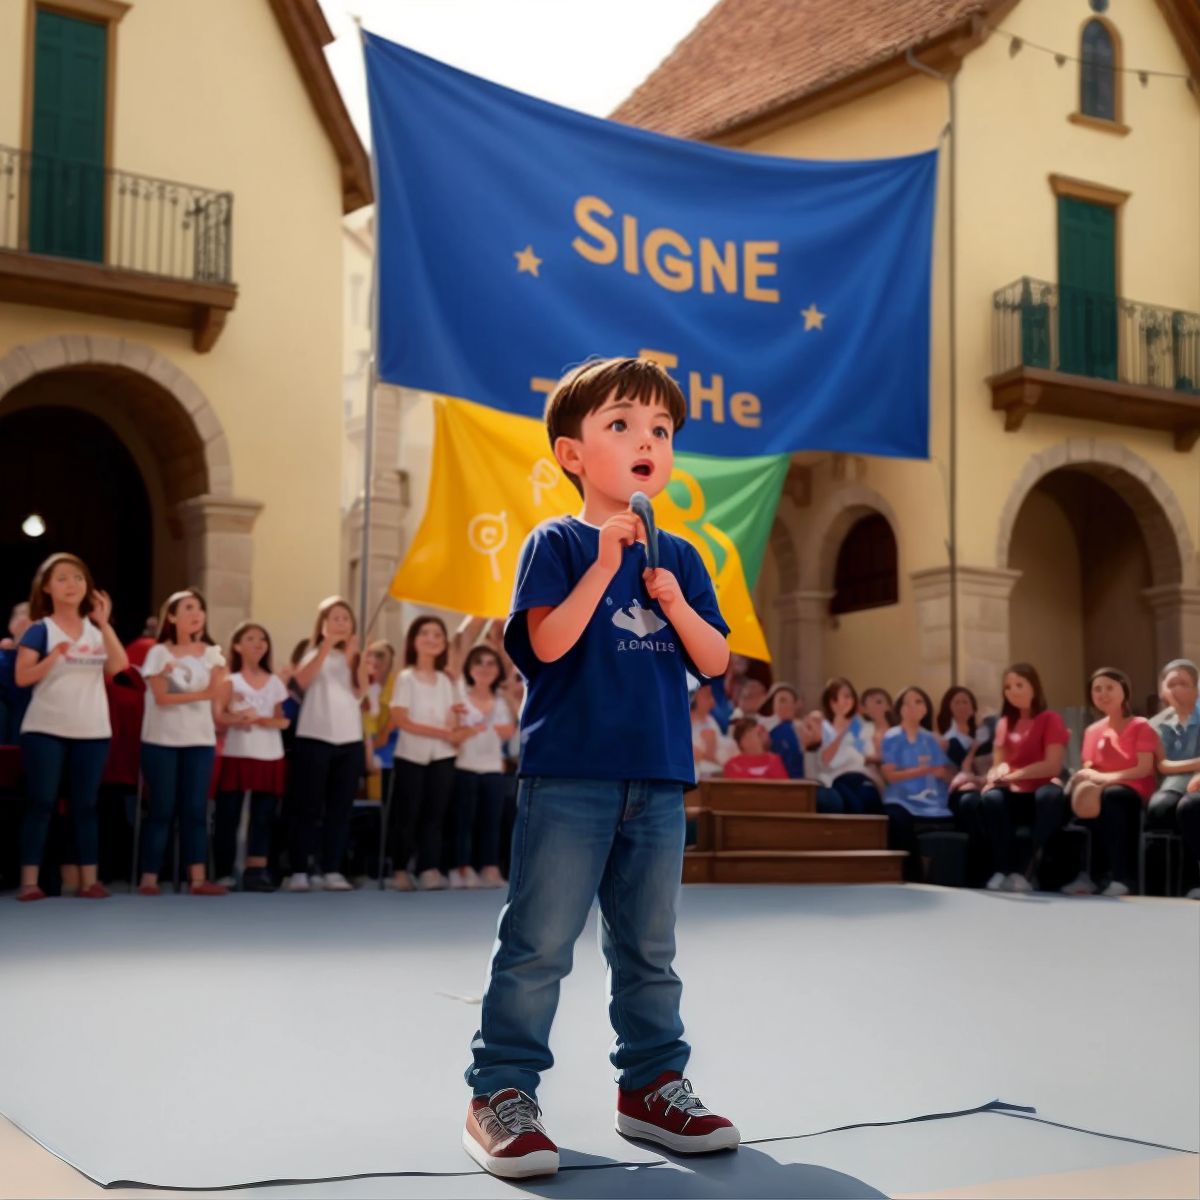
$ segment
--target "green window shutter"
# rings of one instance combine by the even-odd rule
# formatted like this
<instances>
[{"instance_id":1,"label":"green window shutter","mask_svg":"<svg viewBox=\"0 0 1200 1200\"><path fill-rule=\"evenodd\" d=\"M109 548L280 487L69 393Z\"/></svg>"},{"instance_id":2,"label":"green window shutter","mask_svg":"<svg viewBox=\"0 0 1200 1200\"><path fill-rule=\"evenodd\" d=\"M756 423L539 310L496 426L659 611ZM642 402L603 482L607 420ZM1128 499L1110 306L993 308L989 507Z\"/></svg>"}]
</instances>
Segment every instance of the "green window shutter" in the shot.
<instances>
[{"instance_id":1,"label":"green window shutter","mask_svg":"<svg viewBox=\"0 0 1200 1200\"><path fill-rule=\"evenodd\" d=\"M37 9L35 31L33 124L29 234L30 248L35 252L96 261L103 260L107 62L107 26Z\"/></svg>"},{"instance_id":2,"label":"green window shutter","mask_svg":"<svg viewBox=\"0 0 1200 1200\"><path fill-rule=\"evenodd\" d=\"M1069 373L1112 379L1117 377L1117 301L1116 297L1115 212L1112 208L1064 196L1058 202L1059 254L1059 303L1060 369Z\"/></svg>"}]
</instances>

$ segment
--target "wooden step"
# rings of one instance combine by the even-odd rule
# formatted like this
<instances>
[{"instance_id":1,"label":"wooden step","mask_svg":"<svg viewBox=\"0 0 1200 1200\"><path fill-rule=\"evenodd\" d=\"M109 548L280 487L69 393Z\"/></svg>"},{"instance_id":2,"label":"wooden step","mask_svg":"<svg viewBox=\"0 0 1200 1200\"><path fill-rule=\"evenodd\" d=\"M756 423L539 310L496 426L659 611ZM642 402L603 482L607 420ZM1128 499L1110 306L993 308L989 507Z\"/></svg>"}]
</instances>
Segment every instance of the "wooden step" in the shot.
<instances>
[{"instance_id":1,"label":"wooden step","mask_svg":"<svg viewBox=\"0 0 1200 1200\"><path fill-rule=\"evenodd\" d=\"M698 786L698 796L688 795L694 806L714 811L729 812L815 812L817 786L815 782L806 780L761 780L705 779Z\"/></svg>"},{"instance_id":2,"label":"wooden step","mask_svg":"<svg viewBox=\"0 0 1200 1200\"><path fill-rule=\"evenodd\" d=\"M840 815L808 813L712 812L710 829L705 830L706 839L696 848L722 851L755 850L832 850L887 849L887 818L875 815Z\"/></svg>"},{"instance_id":3,"label":"wooden step","mask_svg":"<svg viewBox=\"0 0 1200 1200\"><path fill-rule=\"evenodd\" d=\"M708 879L691 880L697 882L758 884L773 883L787 884L808 883L901 883L904 852L883 850L856 850L852 851L727 851L710 853L707 863L691 868ZM685 882L689 873L685 855Z\"/></svg>"}]
</instances>

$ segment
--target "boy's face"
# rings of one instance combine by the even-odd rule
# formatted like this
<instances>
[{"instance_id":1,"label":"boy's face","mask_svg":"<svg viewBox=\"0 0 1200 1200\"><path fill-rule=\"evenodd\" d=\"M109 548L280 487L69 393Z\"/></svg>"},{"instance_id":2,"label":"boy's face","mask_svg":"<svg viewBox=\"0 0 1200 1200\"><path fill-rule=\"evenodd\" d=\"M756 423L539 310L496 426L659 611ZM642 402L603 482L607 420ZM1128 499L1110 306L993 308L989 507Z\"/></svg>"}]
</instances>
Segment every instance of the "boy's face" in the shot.
<instances>
[{"instance_id":1,"label":"boy's face","mask_svg":"<svg viewBox=\"0 0 1200 1200\"><path fill-rule=\"evenodd\" d=\"M583 418L579 438L558 438L554 450L561 465L579 478L586 494L597 493L625 505L636 490L652 498L666 487L672 472L674 423L665 405L657 401L645 404L623 397L614 391L598 409Z\"/></svg>"}]
</instances>

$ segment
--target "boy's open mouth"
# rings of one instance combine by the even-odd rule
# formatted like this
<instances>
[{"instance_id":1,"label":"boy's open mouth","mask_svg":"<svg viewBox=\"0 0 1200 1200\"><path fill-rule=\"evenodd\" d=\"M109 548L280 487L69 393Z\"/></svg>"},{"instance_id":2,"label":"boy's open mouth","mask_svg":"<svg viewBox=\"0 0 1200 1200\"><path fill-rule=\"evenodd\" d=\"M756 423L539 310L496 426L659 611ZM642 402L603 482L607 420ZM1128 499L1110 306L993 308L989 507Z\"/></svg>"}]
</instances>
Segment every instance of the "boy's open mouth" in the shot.
<instances>
[{"instance_id":1,"label":"boy's open mouth","mask_svg":"<svg viewBox=\"0 0 1200 1200\"><path fill-rule=\"evenodd\" d=\"M633 473L641 478L648 478L652 475L653 469L653 465L647 461L638 461L632 468Z\"/></svg>"}]
</instances>

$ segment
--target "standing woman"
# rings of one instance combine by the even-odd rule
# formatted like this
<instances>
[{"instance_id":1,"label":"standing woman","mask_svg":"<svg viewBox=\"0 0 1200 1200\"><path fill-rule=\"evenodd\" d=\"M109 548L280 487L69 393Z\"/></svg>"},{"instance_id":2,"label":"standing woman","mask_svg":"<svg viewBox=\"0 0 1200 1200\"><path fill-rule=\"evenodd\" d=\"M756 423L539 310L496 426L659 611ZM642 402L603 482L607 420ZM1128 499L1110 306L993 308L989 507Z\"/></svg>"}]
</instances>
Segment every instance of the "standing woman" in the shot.
<instances>
[{"instance_id":1,"label":"standing woman","mask_svg":"<svg viewBox=\"0 0 1200 1200\"><path fill-rule=\"evenodd\" d=\"M1029 663L1015 663L1005 671L1002 683L1004 702L995 735L993 763L979 792L963 791L959 809L970 832L986 841L992 868L986 889L1028 893L1034 889L1029 877L1036 873L1048 841L1068 820L1067 800L1059 779L1070 735L1060 714L1049 709L1038 672ZM1030 858L1018 860L1014 829L1021 824L1033 827Z\"/></svg>"},{"instance_id":2,"label":"standing woman","mask_svg":"<svg viewBox=\"0 0 1200 1200\"><path fill-rule=\"evenodd\" d=\"M418 883L423 890L441 890L449 883L440 870L445 819L454 786L455 757L463 736L457 727L459 723L453 685L446 671L449 649L445 624L435 616L416 617L405 636L404 665L392 694L391 725L401 731L395 753L392 779L394 800L391 810L393 877L389 884L394 890L407 891L414 889L406 865L415 847Z\"/></svg>"},{"instance_id":3,"label":"standing woman","mask_svg":"<svg viewBox=\"0 0 1200 1200\"><path fill-rule=\"evenodd\" d=\"M157 639L144 660L142 672L147 684L142 731L142 773L150 794L149 812L143 828L140 895L159 895L159 877L171 822L178 805L181 847L192 895L225 895L227 888L207 880L207 801L215 753L215 711L226 676L224 656L208 634L205 598L197 590L188 588L171 595L163 606Z\"/></svg>"},{"instance_id":4,"label":"standing woman","mask_svg":"<svg viewBox=\"0 0 1200 1200\"><path fill-rule=\"evenodd\" d=\"M477 645L465 656L460 687L460 709L462 741L458 750L455 774L454 815L455 843L453 860L457 865L450 873L450 887L500 887L505 883L499 869L499 836L504 804L503 743L515 733L516 722L498 691L506 676L502 660L489 645ZM477 849L481 873L477 876L473 866L473 834L478 824L479 834Z\"/></svg>"},{"instance_id":5,"label":"standing woman","mask_svg":"<svg viewBox=\"0 0 1200 1200\"><path fill-rule=\"evenodd\" d=\"M309 891L308 863L315 849L317 823L322 825L320 868L326 890L348 891L354 888L340 871L347 844L352 807L363 767L363 735L360 704L367 687L367 661L359 650L355 616L348 602L335 595L321 602L310 647L293 674L293 682L305 693L297 724L292 763L294 775L293 796L296 810L292 815L290 831L291 874L288 891Z\"/></svg>"},{"instance_id":6,"label":"standing woman","mask_svg":"<svg viewBox=\"0 0 1200 1200\"><path fill-rule=\"evenodd\" d=\"M1148 720L1133 715L1131 706L1132 686L1127 674L1115 668L1102 668L1094 672L1090 681L1091 704L1104 715L1085 730L1081 754L1083 765L1071 778L1071 806L1076 815L1084 819L1099 816L1111 866L1111 881L1102 893L1106 896L1126 896L1136 887L1135 855L1142 808L1149 802L1156 785L1156 762L1163 749L1158 734Z\"/></svg>"},{"instance_id":7,"label":"standing woman","mask_svg":"<svg viewBox=\"0 0 1200 1200\"><path fill-rule=\"evenodd\" d=\"M282 731L290 723L282 710L288 694L285 685L272 671L270 636L263 626L243 621L234 631L230 646L230 675L223 685L217 711L217 722L227 730L219 770L214 827L214 858L219 882L233 881L237 836L245 795L250 797L247 851L242 886L244 891L271 892L276 887L267 870L272 828L280 799L285 789L285 767Z\"/></svg>"},{"instance_id":8,"label":"standing woman","mask_svg":"<svg viewBox=\"0 0 1200 1200\"><path fill-rule=\"evenodd\" d=\"M84 562L72 554L60 553L52 555L37 569L28 610L32 622L21 635L14 671L16 685L33 690L19 731L30 800L21 838L21 878L17 900L30 901L46 898L37 883L42 853L65 766L70 777L70 803L81 875L79 896L95 900L110 895L98 880L97 795L108 752L111 730L104 680L127 667L127 657L111 625L111 602L107 594L96 590Z\"/></svg>"}]
</instances>

